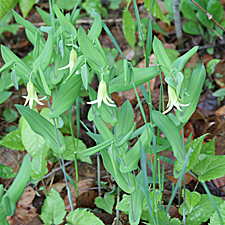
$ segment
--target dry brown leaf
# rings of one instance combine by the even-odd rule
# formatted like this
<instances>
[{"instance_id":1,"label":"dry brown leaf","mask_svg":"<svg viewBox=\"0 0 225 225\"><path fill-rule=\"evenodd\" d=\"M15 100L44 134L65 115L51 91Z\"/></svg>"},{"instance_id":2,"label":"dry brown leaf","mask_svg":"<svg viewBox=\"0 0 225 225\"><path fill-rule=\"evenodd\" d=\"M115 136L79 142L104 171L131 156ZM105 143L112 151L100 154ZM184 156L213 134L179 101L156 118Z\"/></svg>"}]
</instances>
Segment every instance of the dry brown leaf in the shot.
<instances>
[{"instance_id":1,"label":"dry brown leaf","mask_svg":"<svg viewBox=\"0 0 225 225\"><path fill-rule=\"evenodd\" d=\"M215 115L218 116L224 116L225 114L225 106L223 106L221 107L215 111Z\"/></svg>"},{"instance_id":2,"label":"dry brown leaf","mask_svg":"<svg viewBox=\"0 0 225 225\"><path fill-rule=\"evenodd\" d=\"M35 192L34 190L31 186L27 186L24 191L18 202L16 210L16 214L17 218L26 223L32 220L37 214L37 210L32 204L32 202L35 196Z\"/></svg>"},{"instance_id":3,"label":"dry brown leaf","mask_svg":"<svg viewBox=\"0 0 225 225\"><path fill-rule=\"evenodd\" d=\"M62 190L62 189L66 187L66 183L54 183L54 184L47 187L46 189L48 193L50 192L52 188L58 192L59 194Z\"/></svg>"}]
</instances>

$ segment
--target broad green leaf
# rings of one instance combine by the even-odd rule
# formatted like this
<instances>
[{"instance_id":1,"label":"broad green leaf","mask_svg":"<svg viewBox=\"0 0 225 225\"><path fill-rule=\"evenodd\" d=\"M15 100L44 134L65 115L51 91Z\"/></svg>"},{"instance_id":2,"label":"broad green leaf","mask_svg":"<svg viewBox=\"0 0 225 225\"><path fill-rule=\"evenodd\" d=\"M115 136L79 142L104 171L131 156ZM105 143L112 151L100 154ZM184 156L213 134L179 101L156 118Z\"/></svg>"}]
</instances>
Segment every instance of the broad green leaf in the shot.
<instances>
[{"instance_id":1,"label":"broad green leaf","mask_svg":"<svg viewBox=\"0 0 225 225\"><path fill-rule=\"evenodd\" d=\"M146 150L150 144L152 140L152 129L148 123L146 126L145 124L145 128L143 132L138 140L135 144L126 154L123 158L123 163L121 160L120 164L120 168L121 172L125 173L130 172L136 169L137 169L139 160L141 155L140 154L140 142L144 150Z\"/></svg>"},{"instance_id":2,"label":"broad green leaf","mask_svg":"<svg viewBox=\"0 0 225 225\"><path fill-rule=\"evenodd\" d=\"M187 224L196 225L198 225L202 223L202 222L206 222L216 210L213 205L210 199L207 194L202 194L201 196L201 200L194 206L191 213L187 216L186 221ZM214 200L217 205L218 206L223 203L223 200L221 198L214 196L212 196ZM184 212L180 211L181 214L184 214L182 213Z\"/></svg>"},{"instance_id":3,"label":"broad green leaf","mask_svg":"<svg viewBox=\"0 0 225 225\"><path fill-rule=\"evenodd\" d=\"M12 92L6 91L1 91L0 94L0 104L1 104L7 100L12 94Z\"/></svg>"},{"instance_id":4,"label":"broad green leaf","mask_svg":"<svg viewBox=\"0 0 225 225\"><path fill-rule=\"evenodd\" d=\"M198 48L198 46L195 46L182 56L175 60L173 63L174 68L178 70L180 72L182 71L185 65L190 58L197 52Z\"/></svg>"},{"instance_id":5,"label":"broad green leaf","mask_svg":"<svg viewBox=\"0 0 225 225\"><path fill-rule=\"evenodd\" d=\"M221 88L219 89L212 94L212 96L219 97L225 96L225 88Z\"/></svg>"},{"instance_id":6,"label":"broad green leaf","mask_svg":"<svg viewBox=\"0 0 225 225\"><path fill-rule=\"evenodd\" d=\"M88 162L86 163L92 164L90 157L87 157L82 155L82 151L86 149L87 148L83 141L78 139L78 141L77 143L77 138L74 138L74 148L73 145L73 141L71 136L65 136L66 144L66 150L63 154L63 158L66 160L74 160L75 155L74 153L76 150L76 145L78 144L77 149L77 158L83 162ZM75 146L75 151L74 149Z\"/></svg>"},{"instance_id":7,"label":"broad green leaf","mask_svg":"<svg viewBox=\"0 0 225 225\"><path fill-rule=\"evenodd\" d=\"M215 137L210 141L208 142L203 145L200 153L202 154L211 155L215 155Z\"/></svg>"},{"instance_id":8,"label":"broad green leaf","mask_svg":"<svg viewBox=\"0 0 225 225\"><path fill-rule=\"evenodd\" d=\"M201 23L208 28L213 28L214 26L214 22L211 20L209 20L208 16L203 12L204 11L198 10L196 14L196 16Z\"/></svg>"},{"instance_id":9,"label":"broad green leaf","mask_svg":"<svg viewBox=\"0 0 225 225\"><path fill-rule=\"evenodd\" d=\"M152 79L158 75L160 71L159 71L157 66L150 66L152 67L144 68L132 68L134 73L134 79L133 81L136 87L137 87L146 82ZM109 93L125 91L128 90L133 89L133 83L125 85L124 73L123 73L110 81L109 86Z\"/></svg>"},{"instance_id":10,"label":"broad green leaf","mask_svg":"<svg viewBox=\"0 0 225 225\"><path fill-rule=\"evenodd\" d=\"M36 6L36 8L41 17L44 22L45 22L46 26L51 26L51 15L47 13L47 12Z\"/></svg>"},{"instance_id":11,"label":"broad green leaf","mask_svg":"<svg viewBox=\"0 0 225 225\"><path fill-rule=\"evenodd\" d=\"M12 70L11 75L11 80L15 88L18 90L18 82L17 75L15 71L16 70Z\"/></svg>"},{"instance_id":12,"label":"broad green leaf","mask_svg":"<svg viewBox=\"0 0 225 225\"><path fill-rule=\"evenodd\" d=\"M215 68L217 64L222 60L219 59L214 59L210 60L207 64L206 69L207 73L212 74L215 72Z\"/></svg>"},{"instance_id":13,"label":"broad green leaf","mask_svg":"<svg viewBox=\"0 0 225 225\"><path fill-rule=\"evenodd\" d=\"M55 152L61 154L65 152L66 148L65 138L63 137L62 133L58 130L57 130L59 141L59 143L58 143L55 131L55 128L51 123L38 113L33 110L26 107L20 105L16 105L16 107L29 124L32 130L36 133L42 136L46 142L52 149ZM60 143L60 148L59 146Z\"/></svg>"},{"instance_id":14,"label":"broad green leaf","mask_svg":"<svg viewBox=\"0 0 225 225\"><path fill-rule=\"evenodd\" d=\"M39 148L38 153L37 155L36 153L32 160L31 165L31 178L37 181L43 180L41 179L47 174L48 170L47 165L47 161L46 159L48 147L47 148L46 144L44 144Z\"/></svg>"},{"instance_id":15,"label":"broad green leaf","mask_svg":"<svg viewBox=\"0 0 225 225\"><path fill-rule=\"evenodd\" d=\"M88 88L88 84L89 74L89 70L87 64L84 64L81 68L81 76L84 87L87 91Z\"/></svg>"},{"instance_id":16,"label":"broad green leaf","mask_svg":"<svg viewBox=\"0 0 225 225\"><path fill-rule=\"evenodd\" d=\"M13 169L11 167L4 165L0 164L0 177L4 179L11 179L15 177L16 175L16 173L13 173Z\"/></svg>"},{"instance_id":17,"label":"broad green leaf","mask_svg":"<svg viewBox=\"0 0 225 225\"><path fill-rule=\"evenodd\" d=\"M11 108L6 108L3 112L3 117L5 118L6 122L10 123L14 121L18 118L18 113L14 110Z\"/></svg>"},{"instance_id":18,"label":"broad green leaf","mask_svg":"<svg viewBox=\"0 0 225 225\"><path fill-rule=\"evenodd\" d=\"M152 111L152 114L153 120L155 123L164 134L170 143L172 147L174 154L174 155L180 163L181 164L183 165L184 161L183 160L183 147L181 135L179 130L169 118L163 114L157 111Z\"/></svg>"},{"instance_id":19,"label":"broad green leaf","mask_svg":"<svg viewBox=\"0 0 225 225\"><path fill-rule=\"evenodd\" d=\"M15 0L1 0L0 3L1 4L0 11L0 20L2 20L2 19L5 15L9 9L10 9L14 1Z\"/></svg>"},{"instance_id":20,"label":"broad green leaf","mask_svg":"<svg viewBox=\"0 0 225 225\"><path fill-rule=\"evenodd\" d=\"M209 14L213 15L213 17L219 24L222 19L223 17L223 12L224 12L222 4L219 1L215 0L209 0L207 4L207 9L206 9L209 13Z\"/></svg>"},{"instance_id":21,"label":"broad green leaf","mask_svg":"<svg viewBox=\"0 0 225 225\"><path fill-rule=\"evenodd\" d=\"M24 117L21 117L20 122L21 132L21 136L22 142L27 152L33 157L39 152L45 142L45 141L42 136L41 136L33 131L30 126L29 124Z\"/></svg>"},{"instance_id":22,"label":"broad green leaf","mask_svg":"<svg viewBox=\"0 0 225 225\"><path fill-rule=\"evenodd\" d=\"M119 210L127 214L128 214L129 210L130 202L130 195L124 194L123 193L122 199L116 206L116 210Z\"/></svg>"},{"instance_id":23,"label":"broad green leaf","mask_svg":"<svg viewBox=\"0 0 225 225\"><path fill-rule=\"evenodd\" d=\"M45 224L61 224L63 221L65 214L66 216L65 205L63 199L61 198L59 193L53 189L52 189L49 194L46 198L42 207L40 218L42 219Z\"/></svg>"},{"instance_id":24,"label":"broad green leaf","mask_svg":"<svg viewBox=\"0 0 225 225\"><path fill-rule=\"evenodd\" d=\"M185 205L186 215L190 214L192 211L195 205L198 204L201 199L201 194L195 191L191 192L187 189L185 191ZM182 215L183 213L183 204L182 204L179 209L179 211ZM183 194L183 189L182 192Z\"/></svg>"},{"instance_id":25,"label":"broad green leaf","mask_svg":"<svg viewBox=\"0 0 225 225\"><path fill-rule=\"evenodd\" d=\"M106 150L102 150L101 153L104 165L106 169L113 177L122 190L126 192L131 194L135 192L135 180L132 174L130 173L122 173L119 169L119 163L116 159L116 161L111 161L114 160L113 158L109 156L109 154ZM129 182L130 182L128 185L127 177L129 178Z\"/></svg>"},{"instance_id":26,"label":"broad green leaf","mask_svg":"<svg viewBox=\"0 0 225 225\"><path fill-rule=\"evenodd\" d=\"M46 42L43 50L35 61L33 66L34 66L35 70L36 68L37 70L39 65L41 67L43 71L45 71L49 65L51 61L54 48L54 42L52 33L50 32L48 36L47 42Z\"/></svg>"},{"instance_id":27,"label":"broad green leaf","mask_svg":"<svg viewBox=\"0 0 225 225\"><path fill-rule=\"evenodd\" d=\"M35 2L35 0L19 0L19 5L24 18L25 18L31 9Z\"/></svg>"},{"instance_id":28,"label":"broad green leaf","mask_svg":"<svg viewBox=\"0 0 225 225\"><path fill-rule=\"evenodd\" d=\"M2 45L1 46L1 50L2 58L4 59L5 63L9 62L14 61L15 65L16 63L15 70L17 75L21 77L24 81L28 82L29 81L28 76L30 74L31 70L21 59L14 54L11 50L6 47Z\"/></svg>"},{"instance_id":29,"label":"broad green leaf","mask_svg":"<svg viewBox=\"0 0 225 225\"><path fill-rule=\"evenodd\" d=\"M81 26L78 31L78 42L82 52L85 57L87 57L87 61L90 66L95 72L104 70L108 68L107 62L105 59L98 50L92 43L90 40L87 36L85 31Z\"/></svg>"},{"instance_id":30,"label":"broad green leaf","mask_svg":"<svg viewBox=\"0 0 225 225\"><path fill-rule=\"evenodd\" d=\"M165 17L157 1L155 1L153 6L152 15L164 22L170 24L169 19ZM152 6L153 0L144 0L144 5L146 9L150 12L151 12L151 8Z\"/></svg>"},{"instance_id":31,"label":"broad green leaf","mask_svg":"<svg viewBox=\"0 0 225 225\"><path fill-rule=\"evenodd\" d=\"M94 114L96 110L100 116L101 114L102 119L107 123L113 126L115 126L117 124L118 120L118 111L117 107L111 107L102 102L101 106L98 108L97 103L93 104L92 106L94 109ZM93 101L97 99L97 94L90 86L89 88L89 96L92 102ZM90 113L92 113L92 109L90 107ZM112 115L112 111L113 109L113 113Z\"/></svg>"},{"instance_id":32,"label":"broad green leaf","mask_svg":"<svg viewBox=\"0 0 225 225\"><path fill-rule=\"evenodd\" d=\"M75 101L79 93L81 85L81 79L80 75L75 74L68 79L63 82L56 96L53 101L52 106L52 111L50 114L50 118L54 118L57 117L65 111L69 109Z\"/></svg>"},{"instance_id":33,"label":"broad green leaf","mask_svg":"<svg viewBox=\"0 0 225 225\"><path fill-rule=\"evenodd\" d=\"M134 118L133 109L131 104L127 99L126 103L125 101L119 111L118 116L118 125L117 123L115 130L116 128L116 136L118 137L123 134L124 135L128 133L130 131L134 124Z\"/></svg>"},{"instance_id":34,"label":"broad green leaf","mask_svg":"<svg viewBox=\"0 0 225 225\"><path fill-rule=\"evenodd\" d=\"M54 3L53 8L60 23L63 30L67 31L68 33L74 37L78 36L77 35L77 33L76 29L71 23L60 11L57 5L55 4Z\"/></svg>"},{"instance_id":35,"label":"broad green leaf","mask_svg":"<svg viewBox=\"0 0 225 225\"><path fill-rule=\"evenodd\" d=\"M102 30L102 22L101 18L99 14L96 14L94 21L89 32L88 31L88 36L89 38L96 37L98 38Z\"/></svg>"},{"instance_id":36,"label":"broad green leaf","mask_svg":"<svg viewBox=\"0 0 225 225\"><path fill-rule=\"evenodd\" d=\"M220 177L223 177L225 173L225 157L223 154L222 156L218 155L207 155L204 159L195 165L192 170L194 170L192 171L198 175L199 175L198 180L201 181L209 181L212 179L216 179Z\"/></svg>"},{"instance_id":37,"label":"broad green leaf","mask_svg":"<svg viewBox=\"0 0 225 225\"><path fill-rule=\"evenodd\" d=\"M104 223L97 217L92 213L90 211L86 211L86 209L80 209L78 208L72 212L71 211L67 217L67 219L68 225L70 224L77 225L85 224L100 225L104 225Z\"/></svg>"},{"instance_id":38,"label":"broad green leaf","mask_svg":"<svg viewBox=\"0 0 225 225\"><path fill-rule=\"evenodd\" d=\"M135 32L135 28L134 24L133 19L129 10L127 9L128 10L124 10L123 15L123 30L124 36L127 41L131 47L133 49L134 49L136 41Z\"/></svg>"},{"instance_id":39,"label":"broad green leaf","mask_svg":"<svg viewBox=\"0 0 225 225\"><path fill-rule=\"evenodd\" d=\"M190 96L185 95L183 100L185 104L190 103L190 105L182 108L182 117L180 116L180 112L176 111L176 115L179 119L181 122L186 123L189 119L195 110L197 106L199 98L204 82L206 76L206 72L204 66L205 65L201 65L198 67L193 71L188 85L186 91L189 95Z\"/></svg>"},{"instance_id":40,"label":"broad green leaf","mask_svg":"<svg viewBox=\"0 0 225 225\"><path fill-rule=\"evenodd\" d=\"M21 132L18 128L18 130L13 131L9 133L5 136L4 136L2 140L0 140L0 145L2 145L10 149L23 150L25 150L25 148L22 142L21 136Z\"/></svg>"},{"instance_id":41,"label":"broad green leaf","mask_svg":"<svg viewBox=\"0 0 225 225\"><path fill-rule=\"evenodd\" d=\"M182 1L179 6L179 9L182 13L185 18L192 21L198 22L196 18L195 11L194 11L189 3L190 2L184 1Z\"/></svg>"},{"instance_id":42,"label":"broad green leaf","mask_svg":"<svg viewBox=\"0 0 225 225\"><path fill-rule=\"evenodd\" d=\"M113 10L119 9L120 7L121 1L123 0L108 0L110 3L109 8Z\"/></svg>"},{"instance_id":43,"label":"broad green leaf","mask_svg":"<svg viewBox=\"0 0 225 225\"><path fill-rule=\"evenodd\" d=\"M113 207L115 202L115 197L114 195L109 193L105 193L104 196L104 198L103 198L99 196L95 198L95 205L99 208L103 209L104 210L110 214L112 214Z\"/></svg>"},{"instance_id":44,"label":"broad green leaf","mask_svg":"<svg viewBox=\"0 0 225 225\"><path fill-rule=\"evenodd\" d=\"M189 34L196 35L202 34L204 33L200 24L190 21L186 22L185 22L182 27L183 31Z\"/></svg>"},{"instance_id":45,"label":"broad green leaf","mask_svg":"<svg viewBox=\"0 0 225 225\"><path fill-rule=\"evenodd\" d=\"M142 170L136 177L137 180L135 184L136 186L136 190L132 195L132 199L133 205L132 207L130 203L129 206L129 221L131 225L138 225L140 221L142 212L143 210L143 206L144 194L139 185L140 184L142 187L143 185L143 179ZM134 218L136 219L135 222L133 221L132 208L133 206L134 210ZM137 183L139 182L139 184ZM136 207L137 206L139 207Z\"/></svg>"},{"instance_id":46,"label":"broad green leaf","mask_svg":"<svg viewBox=\"0 0 225 225\"><path fill-rule=\"evenodd\" d=\"M29 30L34 34L35 34L38 28L35 27L32 23L27 20L26 20L17 13L16 11L12 10L13 15L17 23L23 26Z\"/></svg>"},{"instance_id":47,"label":"broad green leaf","mask_svg":"<svg viewBox=\"0 0 225 225\"><path fill-rule=\"evenodd\" d=\"M217 212L213 212L215 213L210 217L210 221L209 225L221 224L221 221L219 217ZM223 203L218 206L220 207L218 207L222 217L223 222L225 225L225 200Z\"/></svg>"},{"instance_id":48,"label":"broad green leaf","mask_svg":"<svg viewBox=\"0 0 225 225\"><path fill-rule=\"evenodd\" d=\"M86 11L89 15L89 16L94 18L96 14L96 13L100 13L98 14L105 16L103 17L107 18L107 9L102 6L101 1L102 0L85 0L85 2L83 2L81 7L86 10Z\"/></svg>"},{"instance_id":49,"label":"broad green leaf","mask_svg":"<svg viewBox=\"0 0 225 225\"><path fill-rule=\"evenodd\" d=\"M12 66L13 66L15 62L14 61L10 61L6 63L0 68L0 73L1 73L6 70L10 70L8 69L12 68Z\"/></svg>"},{"instance_id":50,"label":"broad green leaf","mask_svg":"<svg viewBox=\"0 0 225 225\"><path fill-rule=\"evenodd\" d=\"M190 155L189 162L186 168L186 172L187 171L192 168L193 165L195 164L198 157L200 153L202 146L202 145L204 138L207 134L205 134L194 140L185 146L185 149L186 155L191 147L192 151L193 150ZM183 163L181 163L177 161L176 160L175 167L178 171L181 171L183 168Z\"/></svg>"},{"instance_id":51,"label":"broad green leaf","mask_svg":"<svg viewBox=\"0 0 225 225\"><path fill-rule=\"evenodd\" d=\"M171 72L174 68L173 65L164 48L161 41L156 37L154 37L153 44L153 50L157 60L158 65L163 72L165 76L170 77L172 79L173 79L173 75L172 77Z\"/></svg>"}]
</instances>

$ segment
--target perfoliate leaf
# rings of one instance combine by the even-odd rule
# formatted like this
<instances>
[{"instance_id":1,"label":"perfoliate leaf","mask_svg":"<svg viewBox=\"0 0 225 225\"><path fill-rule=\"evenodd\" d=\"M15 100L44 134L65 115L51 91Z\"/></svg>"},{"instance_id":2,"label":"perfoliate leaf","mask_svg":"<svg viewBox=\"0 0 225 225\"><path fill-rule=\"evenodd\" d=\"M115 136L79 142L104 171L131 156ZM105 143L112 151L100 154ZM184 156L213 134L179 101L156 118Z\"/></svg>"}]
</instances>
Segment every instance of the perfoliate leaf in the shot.
<instances>
[{"instance_id":1,"label":"perfoliate leaf","mask_svg":"<svg viewBox=\"0 0 225 225\"><path fill-rule=\"evenodd\" d=\"M133 19L130 12L128 11L130 10L125 10L123 13L123 29L124 35L127 41L130 45L133 50L135 45L136 41L135 34L135 29Z\"/></svg>"},{"instance_id":2,"label":"perfoliate leaf","mask_svg":"<svg viewBox=\"0 0 225 225\"><path fill-rule=\"evenodd\" d=\"M25 18L31 9L35 2L35 0L19 0L19 5L24 18Z\"/></svg>"},{"instance_id":3,"label":"perfoliate leaf","mask_svg":"<svg viewBox=\"0 0 225 225\"><path fill-rule=\"evenodd\" d=\"M17 130L13 131L9 133L5 136L3 138L0 142L0 145L2 145L10 149L23 150L25 150L25 148L22 142L21 136L21 132L20 130Z\"/></svg>"},{"instance_id":4,"label":"perfoliate leaf","mask_svg":"<svg viewBox=\"0 0 225 225\"><path fill-rule=\"evenodd\" d=\"M86 211L86 209L77 209L74 211L69 213L68 217L67 215L67 220L68 224L78 225L85 224L100 225L104 225L104 223L97 217L92 213L90 211Z\"/></svg>"},{"instance_id":5,"label":"perfoliate leaf","mask_svg":"<svg viewBox=\"0 0 225 225\"><path fill-rule=\"evenodd\" d=\"M113 204L114 206L115 200L115 196L109 193L105 193L104 198L103 198L99 196L95 198L95 203L97 207L103 209L110 214L112 214Z\"/></svg>"},{"instance_id":6,"label":"perfoliate leaf","mask_svg":"<svg viewBox=\"0 0 225 225\"><path fill-rule=\"evenodd\" d=\"M218 155L207 155L205 158L193 167L193 172L199 175L198 180L201 181L209 181L212 179L216 179L220 177L223 177L225 173L225 157L223 154L222 156Z\"/></svg>"},{"instance_id":7,"label":"perfoliate leaf","mask_svg":"<svg viewBox=\"0 0 225 225\"><path fill-rule=\"evenodd\" d=\"M45 224L61 224L66 213L65 209L65 205L63 200L60 196L58 192L53 189L52 189L49 194L46 198L42 207L40 218L42 219Z\"/></svg>"}]
</instances>

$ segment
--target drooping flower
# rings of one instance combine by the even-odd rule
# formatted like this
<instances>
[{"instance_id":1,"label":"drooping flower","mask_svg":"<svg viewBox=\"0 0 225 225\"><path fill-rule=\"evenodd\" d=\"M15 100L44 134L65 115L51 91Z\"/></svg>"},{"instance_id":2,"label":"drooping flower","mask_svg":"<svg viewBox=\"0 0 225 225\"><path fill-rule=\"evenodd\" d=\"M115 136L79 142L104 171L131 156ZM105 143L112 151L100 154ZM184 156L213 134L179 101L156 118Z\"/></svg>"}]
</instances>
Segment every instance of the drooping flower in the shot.
<instances>
[{"instance_id":1,"label":"drooping flower","mask_svg":"<svg viewBox=\"0 0 225 225\"><path fill-rule=\"evenodd\" d=\"M30 109L32 109L33 104L33 100L37 102L40 105L45 105L41 102L39 101L42 100L46 98L46 95L44 98L38 99L36 91L34 85L30 80L27 85L27 89L28 95L26 96L21 96L26 99L24 106L27 105L28 101L29 103Z\"/></svg>"},{"instance_id":2,"label":"drooping flower","mask_svg":"<svg viewBox=\"0 0 225 225\"><path fill-rule=\"evenodd\" d=\"M70 74L72 70L75 65L77 58L77 54L75 50L73 48L70 53L70 55L69 64L62 68L57 69L60 70L62 70L68 68L70 68Z\"/></svg>"},{"instance_id":3,"label":"drooping flower","mask_svg":"<svg viewBox=\"0 0 225 225\"><path fill-rule=\"evenodd\" d=\"M97 99L93 101L89 102L86 103L89 104L93 104L98 103L98 109L101 105L102 101L107 105L109 106L116 107L116 105L114 104L110 104L115 102L113 100L109 98L107 91L107 86L105 81L104 80L100 80L102 81L100 82L98 92Z\"/></svg>"},{"instance_id":4,"label":"drooping flower","mask_svg":"<svg viewBox=\"0 0 225 225\"><path fill-rule=\"evenodd\" d=\"M168 113L173 107L174 106L180 111L182 111L181 107L180 109L181 105L183 107L185 107L190 105L190 103L186 104L182 104L181 102L181 98L180 100L177 95L175 90L169 85L168 86L168 93L169 101L167 105L168 109L162 113L164 114Z\"/></svg>"}]
</instances>

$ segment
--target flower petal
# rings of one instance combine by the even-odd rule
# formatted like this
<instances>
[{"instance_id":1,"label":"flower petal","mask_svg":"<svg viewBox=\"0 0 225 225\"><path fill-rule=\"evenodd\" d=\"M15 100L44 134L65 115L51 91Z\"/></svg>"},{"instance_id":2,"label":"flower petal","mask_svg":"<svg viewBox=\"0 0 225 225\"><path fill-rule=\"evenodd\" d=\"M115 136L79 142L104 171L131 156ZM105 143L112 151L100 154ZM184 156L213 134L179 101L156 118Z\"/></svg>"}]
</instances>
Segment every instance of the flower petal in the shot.
<instances>
[{"instance_id":1,"label":"flower petal","mask_svg":"<svg viewBox=\"0 0 225 225\"><path fill-rule=\"evenodd\" d=\"M90 102L87 102L87 104L94 104L98 103L98 99L95 100Z\"/></svg>"},{"instance_id":2,"label":"flower petal","mask_svg":"<svg viewBox=\"0 0 225 225\"><path fill-rule=\"evenodd\" d=\"M103 101L106 105L113 107L117 107L116 106L115 104L111 104L106 100L108 99L104 98Z\"/></svg>"},{"instance_id":3,"label":"flower petal","mask_svg":"<svg viewBox=\"0 0 225 225\"><path fill-rule=\"evenodd\" d=\"M66 69L70 67L70 64L69 64L64 67L57 69L60 70Z\"/></svg>"}]
</instances>

